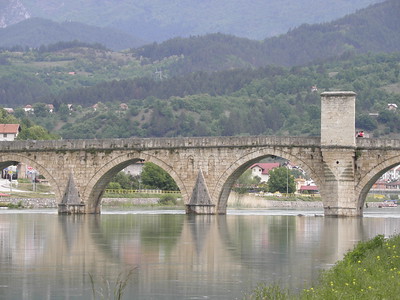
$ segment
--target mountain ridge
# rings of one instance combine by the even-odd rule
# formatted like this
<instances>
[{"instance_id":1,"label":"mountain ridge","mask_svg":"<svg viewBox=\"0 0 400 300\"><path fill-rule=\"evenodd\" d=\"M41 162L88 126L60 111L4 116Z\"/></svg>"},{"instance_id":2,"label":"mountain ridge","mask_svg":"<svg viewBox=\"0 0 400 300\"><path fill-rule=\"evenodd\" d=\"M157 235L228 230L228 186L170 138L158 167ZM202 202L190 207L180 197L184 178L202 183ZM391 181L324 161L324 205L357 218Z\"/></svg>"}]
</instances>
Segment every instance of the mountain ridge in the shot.
<instances>
[{"instance_id":1,"label":"mountain ridge","mask_svg":"<svg viewBox=\"0 0 400 300\"><path fill-rule=\"evenodd\" d=\"M111 27L121 30L145 40L160 42L177 36L186 37L193 35L202 35L217 32L259 40L285 33L291 28L297 27L304 23L314 24L333 20L375 3L381 2L384 0L327 0L320 3L313 0L271 0L267 2L263 1L231 0L204 0L200 1L174 0L166 2L162 0L156 0L145 2L137 0L100 1L88 0L70 0L66 3L55 0L7 0L9 2L21 4L31 16L44 18L59 22L72 21L100 27Z\"/></svg>"},{"instance_id":2,"label":"mountain ridge","mask_svg":"<svg viewBox=\"0 0 400 300\"><path fill-rule=\"evenodd\" d=\"M70 41L77 40L88 43L96 43L101 44L110 49L117 51L146 44L143 40L136 38L118 30L109 28L101 28L76 22L68 22L58 23L50 20L38 18L30 18L5 28L0 28L0 47L8 48L18 46L34 48L38 48L43 45L53 44L61 41L65 42Z\"/></svg>"}]
</instances>

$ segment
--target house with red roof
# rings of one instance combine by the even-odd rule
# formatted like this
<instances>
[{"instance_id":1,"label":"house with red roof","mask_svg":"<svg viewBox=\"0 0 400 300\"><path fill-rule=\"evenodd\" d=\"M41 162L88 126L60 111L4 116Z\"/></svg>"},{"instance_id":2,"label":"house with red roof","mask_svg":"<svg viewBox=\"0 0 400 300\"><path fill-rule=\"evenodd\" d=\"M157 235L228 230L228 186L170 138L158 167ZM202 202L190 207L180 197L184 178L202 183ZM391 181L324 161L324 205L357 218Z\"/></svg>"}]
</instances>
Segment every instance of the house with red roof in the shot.
<instances>
[{"instance_id":1,"label":"house with red roof","mask_svg":"<svg viewBox=\"0 0 400 300\"><path fill-rule=\"evenodd\" d=\"M19 124L0 124L0 141L13 141L18 135L21 130L21 128Z\"/></svg>"},{"instance_id":2,"label":"house with red roof","mask_svg":"<svg viewBox=\"0 0 400 300\"><path fill-rule=\"evenodd\" d=\"M273 169L279 167L280 167L280 163L255 163L257 164L253 164L250 168L252 172L252 176L253 178L256 176L260 178L261 178L261 182L268 182L270 175L269 177L269 172Z\"/></svg>"},{"instance_id":3,"label":"house with red roof","mask_svg":"<svg viewBox=\"0 0 400 300\"><path fill-rule=\"evenodd\" d=\"M299 192L303 194L318 194L319 192L319 190L317 186L313 185L304 185L300 188Z\"/></svg>"}]
</instances>

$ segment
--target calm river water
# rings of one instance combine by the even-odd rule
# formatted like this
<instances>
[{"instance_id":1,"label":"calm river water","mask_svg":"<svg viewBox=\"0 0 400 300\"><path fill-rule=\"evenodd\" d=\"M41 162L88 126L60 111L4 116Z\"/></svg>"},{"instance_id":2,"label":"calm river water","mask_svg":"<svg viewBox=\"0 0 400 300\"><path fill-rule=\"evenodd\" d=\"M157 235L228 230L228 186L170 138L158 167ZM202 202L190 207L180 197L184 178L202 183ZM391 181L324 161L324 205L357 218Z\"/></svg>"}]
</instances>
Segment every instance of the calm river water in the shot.
<instances>
[{"instance_id":1,"label":"calm river water","mask_svg":"<svg viewBox=\"0 0 400 300\"><path fill-rule=\"evenodd\" d=\"M118 211L103 211L101 215L73 216L59 216L54 210L0 210L0 299L92 299L91 276L96 291L105 295L112 290L121 272L133 271L124 292L124 299L240 299L260 282L279 283L295 291L307 286L317 279L320 271L331 266L359 241L368 239L378 234L391 235L400 230L400 208L367 210L364 218L323 218L322 211L286 210L229 210L227 216L187 216L181 211L168 210ZM121 279L127 278L123 273Z\"/></svg>"}]
</instances>

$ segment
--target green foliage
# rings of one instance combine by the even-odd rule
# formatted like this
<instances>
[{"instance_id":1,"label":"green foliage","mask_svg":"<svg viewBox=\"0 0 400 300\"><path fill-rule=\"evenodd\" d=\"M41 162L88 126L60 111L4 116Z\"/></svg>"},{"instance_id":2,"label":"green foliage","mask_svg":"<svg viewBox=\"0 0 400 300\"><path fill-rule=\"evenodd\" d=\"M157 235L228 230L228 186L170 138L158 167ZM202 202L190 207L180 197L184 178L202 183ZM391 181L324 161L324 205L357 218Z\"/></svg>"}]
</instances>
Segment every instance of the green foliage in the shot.
<instances>
[{"instance_id":1,"label":"green foliage","mask_svg":"<svg viewBox=\"0 0 400 300\"><path fill-rule=\"evenodd\" d=\"M294 181L294 177L289 170L285 167L280 167L272 169L269 173L270 177L267 183L268 189L268 191L272 193L277 192L284 193L288 192L289 193L294 193L296 189L295 183Z\"/></svg>"},{"instance_id":2,"label":"green foliage","mask_svg":"<svg viewBox=\"0 0 400 300\"><path fill-rule=\"evenodd\" d=\"M121 171L113 178L107 187L107 189L127 189L125 190L139 189L140 185L139 183L140 179L140 176L133 176L122 171Z\"/></svg>"},{"instance_id":3,"label":"green foliage","mask_svg":"<svg viewBox=\"0 0 400 300\"><path fill-rule=\"evenodd\" d=\"M93 299L109 299L122 300L124 293L124 291L136 268L133 268L128 270L120 272L114 279L107 279L104 277L99 280L89 273L90 281L92 292Z\"/></svg>"},{"instance_id":4,"label":"green foliage","mask_svg":"<svg viewBox=\"0 0 400 300\"><path fill-rule=\"evenodd\" d=\"M301 295L301 299L325 299L329 298L342 299L389 299L400 292L399 281L399 276L400 262L398 258L398 250L400 246L400 237L396 236L385 240L383 236L378 236L369 241L359 243L354 250L348 253L343 260L338 262L333 268L323 273L320 282L316 287L305 290Z\"/></svg>"},{"instance_id":5,"label":"green foliage","mask_svg":"<svg viewBox=\"0 0 400 300\"><path fill-rule=\"evenodd\" d=\"M370 240L365 242L362 242L358 243L356 247L350 252L349 252L344 256L343 263L352 264L356 263L361 260L364 259L368 252L377 249L381 248L384 244L385 239L383 235L377 235L377 236Z\"/></svg>"},{"instance_id":6,"label":"green foliage","mask_svg":"<svg viewBox=\"0 0 400 300\"><path fill-rule=\"evenodd\" d=\"M117 190L121 189L121 187L120 183L112 181L108 184L107 189L110 189Z\"/></svg>"},{"instance_id":7,"label":"green foliage","mask_svg":"<svg viewBox=\"0 0 400 300\"><path fill-rule=\"evenodd\" d=\"M152 163L145 163L141 176L143 187L150 189L156 189L174 191L178 191L179 189L175 182L170 175L161 168L156 165Z\"/></svg>"},{"instance_id":8,"label":"green foliage","mask_svg":"<svg viewBox=\"0 0 400 300\"><path fill-rule=\"evenodd\" d=\"M43 127L36 125L34 125L30 127L26 127L22 126L22 129L20 133L17 138L19 140L51 140L58 139L58 136L50 133L45 129Z\"/></svg>"},{"instance_id":9,"label":"green foliage","mask_svg":"<svg viewBox=\"0 0 400 300\"><path fill-rule=\"evenodd\" d=\"M168 195L163 195L159 200L159 204L164 205L175 205L177 204L177 200L175 196L167 194Z\"/></svg>"},{"instance_id":10,"label":"green foliage","mask_svg":"<svg viewBox=\"0 0 400 300\"><path fill-rule=\"evenodd\" d=\"M278 285L277 284L273 285L259 284L252 292L252 293L246 296L245 299L248 300L282 300L291 299L289 296L289 292L284 290Z\"/></svg>"},{"instance_id":11,"label":"green foliage","mask_svg":"<svg viewBox=\"0 0 400 300\"><path fill-rule=\"evenodd\" d=\"M19 124L19 120L12 115L10 114L5 110L1 108L0 109L0 124Z\"/></svg>"},{"instance_id":12,"label":"green foliage","mask_svg":"<svg viewBox=\"0 0 400 300\"><path fill-rule=\"evenodd\" d=\"M64 138L108 138L180 136L261 135L283 135L318 136L320 127L320 93L310 91L310 86L315 84L323 90L353 89L348 78L348 73L354 73L357 80L374 81L363 90L357 90L357 112L356 121L357 127L382 135L400 132L398 111L387 111L387 103L400 103L400 94L386 92L393 83L400 84L399 79L387 81L388 73L393 72L391 66L400 63L400 54L390 55L367 55L350 60L339 62L333 62L317 67L313 66L288 69L273 67L268 67L256 70L236 70L212 73L197 73L185 77L173 78L158 82L149 78L103 83L91 88L72 90L53 100L57 112L45 116L43 112L26 116L31 120L49 130L62 127L57 132ZM79 111L70 111L65 104L75 101L84 105ZM102 108L95 111L88 106L98 103L100 99L111 101L102 103ZM128 104L129 110L120 110L118 104L120 100ZM379 112L379 118L369 116L369 112ZM178 96L185 94L192 93L194 95ZM286 81L290 77L290 86ZM17 110L19 115L24 112Z\"/></svg>"}]
</instances>

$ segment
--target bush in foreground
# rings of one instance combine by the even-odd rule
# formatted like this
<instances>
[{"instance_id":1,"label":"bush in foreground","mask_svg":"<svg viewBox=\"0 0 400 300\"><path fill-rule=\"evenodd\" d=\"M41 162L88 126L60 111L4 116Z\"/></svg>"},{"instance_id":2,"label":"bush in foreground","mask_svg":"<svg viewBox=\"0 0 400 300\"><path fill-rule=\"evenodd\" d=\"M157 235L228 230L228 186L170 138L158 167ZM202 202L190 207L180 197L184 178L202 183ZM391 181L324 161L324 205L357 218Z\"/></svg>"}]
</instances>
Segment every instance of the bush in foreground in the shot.
<instances>
[{"instance_id":1,"label":"bush in foreground","mask_svg":"<svg viewBox=\"0 0 400 300\"><path fill-rule=\"evenodd\" d=\"M400 295L400 236L398 235L386 240L381 234L374 238L365 242L361 242L340 261L332 268L322 273L320 280L317 285L304 290L299 295L292 295L288 292L275 286L260 286L250 295L245 299L393 299Z\"/></svg>"}]
</instances>

